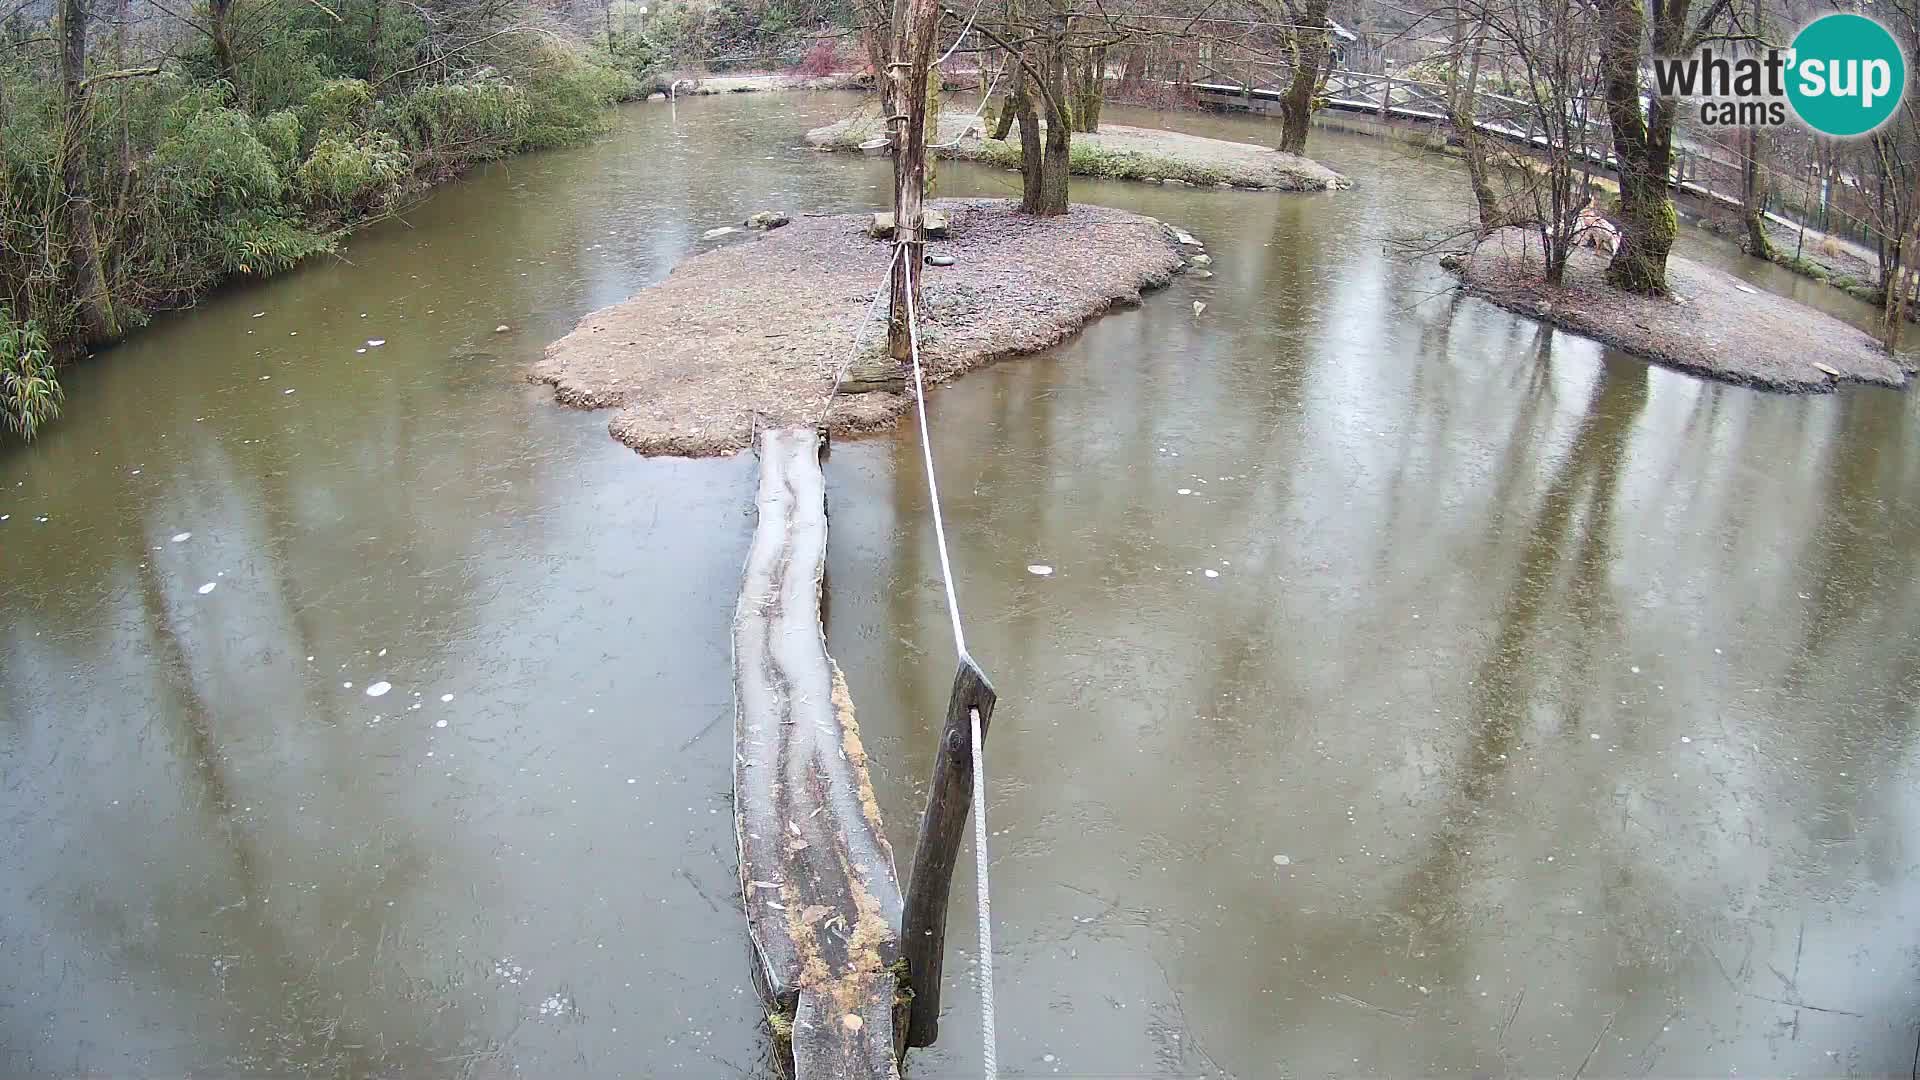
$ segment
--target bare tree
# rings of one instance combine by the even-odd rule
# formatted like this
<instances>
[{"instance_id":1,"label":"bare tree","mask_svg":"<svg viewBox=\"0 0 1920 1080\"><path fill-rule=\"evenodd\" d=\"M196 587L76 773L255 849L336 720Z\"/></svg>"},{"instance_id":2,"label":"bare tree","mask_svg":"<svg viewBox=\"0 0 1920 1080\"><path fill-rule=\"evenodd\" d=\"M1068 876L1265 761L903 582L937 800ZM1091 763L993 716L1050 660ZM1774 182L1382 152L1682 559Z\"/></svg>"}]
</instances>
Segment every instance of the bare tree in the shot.
<instances>
[{"instance_id":1,"label":"bare tree","mask_svg":"<svg viewBox=\"0 0 1920 1080\"><path fill-rule=\"evenodd\" d=\"M1474 230L1476 241L1505 226L1525 227L1540 244L1545 281L1560 285L1575 244L1582 239L1581 211L1588 184L1580 151L1587 127L1586 106L1598 88L1599 68L1589 43L1595 30L1595 11L1583 0L1457 0L1456 39L1468 59L1464 86L1457 81L1450 94L1451 118L1468 152L1469 178L1473 187L1478 217ZM1491 141L1478 131L1477 83L1486 51L1497 51L1515 75L1509 82L1529 129L1545 135L1525 159L1515 150L1503 150L1504 159L1495 159Z\"/></svg>"}]
</instances>

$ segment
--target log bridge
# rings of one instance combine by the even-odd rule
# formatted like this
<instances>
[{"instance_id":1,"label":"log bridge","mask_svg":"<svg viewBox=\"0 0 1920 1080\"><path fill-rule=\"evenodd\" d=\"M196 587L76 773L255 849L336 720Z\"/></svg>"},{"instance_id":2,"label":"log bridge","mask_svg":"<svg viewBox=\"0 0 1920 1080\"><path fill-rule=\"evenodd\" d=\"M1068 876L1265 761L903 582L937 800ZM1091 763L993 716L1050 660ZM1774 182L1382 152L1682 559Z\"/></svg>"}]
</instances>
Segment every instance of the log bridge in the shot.
<instances>
[{"instance_id":1,"label":"log bridge","mask_svg":"<svg viewBox=\"0 0 1920 1080\"><path fill-rule=\"evenodd\" d=\"M979 712L983 739L996 701L993 688L970 658L961 658L938 749L908 896L903 900L891 847L884 833L850 696L839 668L826 651L820 608L827 530L821 432L784 427L759 434L758 517L733 626L736 710L734 776L741 895L754 959L754 970L783 1068L798 1080L896 1080L907 1045L929 1046L937 1035L947 904L952 872L963 837L972 783L970 711Z\"/></svg>"},{"instance_id":2,"label":"log bridge","mask_svg":"<svg viewBox=\"0 0 1920 1080\"><path fill-rule=\"evenodd\" d=\"M736 712L734 775L741 892L760 986L780 1054L797 1078L898 1077L897 1062L904 1049L906 1000L899 982L901 892L871 784L854 710L840 671L826 651L819 605L827 531L821 435L810 428L766 430L760 437L759 521L751 544L733 628Z\"/></svg>"}]
</instances>

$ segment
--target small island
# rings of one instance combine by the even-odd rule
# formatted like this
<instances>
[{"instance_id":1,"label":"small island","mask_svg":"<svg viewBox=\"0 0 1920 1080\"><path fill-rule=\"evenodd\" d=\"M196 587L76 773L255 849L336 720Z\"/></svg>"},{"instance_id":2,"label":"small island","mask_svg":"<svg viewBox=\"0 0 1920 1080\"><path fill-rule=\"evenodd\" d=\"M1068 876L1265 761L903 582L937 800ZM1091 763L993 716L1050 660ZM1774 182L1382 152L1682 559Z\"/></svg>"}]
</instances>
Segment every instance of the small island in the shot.
<instances>
[{"instance_id":1,"label":"small island","mask_svg":"<svg viewBox=\"0 0 1920 1080\"><path fill-rule=\"evenodd\" d=\"M1344 176L1308 158L1269 147L1193 135L1175 131L1102 123L1096 132L1074 132L1068 162L1069 174L1100 178L1275 191L1327 191L1351 188L1351 182ZM939 116L938 133L929 149L940 157L979 162L1012 170L1021 167L1021 150L1018 138L990 139L984 121L970 114L947 112ZM868 112L807 132L807 141L819 149L830 151L860 150L887 135L879 116Z\"/></svg>"},{"instance_id":2,"label":"small island","mask_svg":"<svg viewBox=\"0 0 1920 1080\"><path fill-rule=\"evenodd\" d=\"M576 407L616 409L608 427L616 438L646 455L726 455L750 446L755 428L822 424L837 434L865 432L890 426L911 407L910 395L885 391L834 396L837 376L856 358L872 358L885 351L884 303L876 313L873 299L884 283L894 245L873 235L871 214L812 217L705 252L679 265L665 280L593 315L548 348L530 377L553 386L559 401ZM952 265L926 265L922 282L923 359L929 380L941 383L998 358L1040 351L1062 340L1111 307L1139 302L1143 290L1164 286L1187 264L1182 242L1191 238L1150 217L1082 204L1059 217L1032 217L1003 200L940 200L930 205L947 217L946 237L928 243L929 257Z\"/></svg>"},{"instance_id":3,"label":"small island","mask_svg":"<svg viewBox=\"0 0 1920 1080\"><path fill-rule=\"evenodd\" d=\"M1786 392L1820 392L1847 381L1902 388L1910 373L1869 334L1827 314L1744 284L1735 276L1675 254L1666 261L1667 294L1647 295L1625 292L1606 282L1607 257L1590 248L1576 247L1568 258L1562 283L1552 287L1544 280L1539 239L1531 230L1511 226L1493 231L1471 253L1442 259L1443 265L1459 274L1463 289L1508 309L1581 334L1663 366L1727 382Z\"/></svg>"}]
</instances>

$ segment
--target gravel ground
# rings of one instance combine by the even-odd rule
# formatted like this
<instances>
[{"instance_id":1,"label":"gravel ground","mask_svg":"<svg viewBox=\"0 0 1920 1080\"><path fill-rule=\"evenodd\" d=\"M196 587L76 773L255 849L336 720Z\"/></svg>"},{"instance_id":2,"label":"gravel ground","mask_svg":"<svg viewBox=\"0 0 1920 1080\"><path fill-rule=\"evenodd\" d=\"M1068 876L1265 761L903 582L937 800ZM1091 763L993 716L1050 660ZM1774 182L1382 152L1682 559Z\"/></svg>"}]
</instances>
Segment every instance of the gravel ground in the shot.
<instances>
[{"instance_id":1,"label":"gravel ground","mask_svg":"<svg viewBox=\"0 0 1920 1080\"><path fill-rule=\"evenodd\" d=\"M1734 383L1790 392L1824 392L1843 380L1904 388L1909 374L1867 334L1828 315L1774 294L1754 291L1730 275L1673 254L1668 263L1669 298L1642 297L1616 290L1604 282L1605 257L1589 249L1577 249L1567 267L1564 287L1550 290L1541 279L1538 238L1524 248L1525 229L1504 229L1489 237L1459 270L1466 290L1517 312L1539 318L1665 366ZM1837 370L1838 377L1820 371L1816 362Z\"/></svg>"},{"instance_id":2,"label":"gravel ground","mask_svg":"<svg viewBox=\"0 0 1920 1080\"><path fill-rule=\"evenodd\" d=\"M801 218L783 228L692 257L661 282L590 317L548 349L530 377L553 386L560 402L584 408L616 408L608 428L616 438L646 454L704 456L732 453L749 445L754 426L816 423L883 277L892 245L867 237L867 214ZM1165 226L1151 218L1100 207L1076 206L1063 218L1039 219L1017 214L1009 202L942 200L932 204L951 214L950 239L929 243L929 253L951 255L954 267L925 267L922 356L936 384L999 357L1038 351L1061 341L1110 306L1138 302L1143 289L1167 284L1184 260ZM839 396L828 422L835 433L857 433L889 426L911 406L908 394L878 392ZM884 336L884 304L862 338L861 353L876 353Z\"/></svg>"},{"instance_id":3,"label":"gravel ground","mask_svg":"<svg viewBox=\"0 0 1920 1080\"><path fill-rule=\"evenodd\" d=\"M1074 133L1069 172L1114 179L1174 181L1203 186L1223 186L1267 190L1310 191L1336 190L1351 187L1347 178L1310 159L1258 145L1221 140L1170 131L1103 123L1097 133ZM967 113L942 113L937 139L939 156L977 161L1017 169L1021 151L1016 133L1003 141L983 138L982 122ZM862 142L885 135L879 118L872 109L807 133L808 142L824 150L857 150Z\"/></svg>"}]
</instances>

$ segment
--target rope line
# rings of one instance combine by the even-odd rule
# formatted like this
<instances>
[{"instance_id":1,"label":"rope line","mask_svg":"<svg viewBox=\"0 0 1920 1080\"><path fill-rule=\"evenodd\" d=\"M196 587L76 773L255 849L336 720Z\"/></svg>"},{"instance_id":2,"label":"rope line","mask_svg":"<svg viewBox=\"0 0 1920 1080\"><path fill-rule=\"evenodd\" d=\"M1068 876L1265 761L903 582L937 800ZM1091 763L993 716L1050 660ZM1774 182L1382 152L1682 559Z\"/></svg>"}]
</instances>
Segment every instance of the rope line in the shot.
<instances>
[{"instance_id":1,"label":"rope line","mask_svg":"<svg viewBox=\"0 0 1920 1080\"><path fill-rule=\"evenodd\" d=\"M893 267L901 258L901 247L896 245L880 285L862 320L856 327L846 359L840 364L828 389L816 427L823 427L840 395L838 387L858 355L859 346L868 326L872 322L882 297L887 295L891 281Z\"/></svg>"},{"instance_id":2,"label":"rope line","mask_svg":"<svg viewBox=\"0 0 1920 1080\"><path fill-rule=\"evenodd\" d=\"M969 707L972 772L972 813L974 826L978 955L977 980L980 1003L984 1077L988 1080L998 1080L990 900L983 743L979 710ZM909 274L906 290L907 328L922 446L943 581L957 653L963 664L969 661L946 540L925 404L923 369L919 353L918 316L914 298L912 273L897 255L906 249L906 242L896 239L896 261L901 270Z\"/></svg>"},{"instance_id":3,"label":"rope line","mask_svg":"<svg viewBox=\"0 0 1920 1080\"><path fill-rule=\"evenodd\" d=\"M957 653L963 659L968 657L950 561L930 441L924 394L924 381L919 351L916 310L911 270L906 270L904 262L900 265L909 275L909 287L905 290L910 353L924 461L929 485L929 495L945 591ZM905 249L905 241L896 241L896 255Z\"/></svg>"},{"instance_id":4,"label":"rope line","mask_svg":"<svg viewBox=\"0 0 1920 1080\"><path fill-rule=\"evenodd\" d=\"M997 1080L997 1064L990 906L985 815L984 765L979 711L970 707L973 771L973 800L979 951L978 979L981 1004L981 1027L983 1043L984 1073L987 1080Z\"/></svg>"},{"instance_id":5,"label":"rope line","mask_svg":"<svg viewBox=\"0 0 1920 1080\"><path fill-rule=\"evenodd\" d=\"M975 6L966 23L952 45L941 56L932 66L936 72L953 54L965 40L984 4L984 0L976 0Z\"/></svg>"},{"instance_id":6,"label":"rope line","mask_svg":"<svg viewBox=\"0 0 1920 1080\"><path fill-rule=\"evenodd\" d=\"M974 124L980 120L995 88L1003 72L996 72L988 84L972 117L963 125L960 133L955 139L948 142L931 144L925 148L929 150L949 148L959 145L971 131ZM983 127L982 131L983 137L985 133Z\"/></svg>"}]
</instances>

